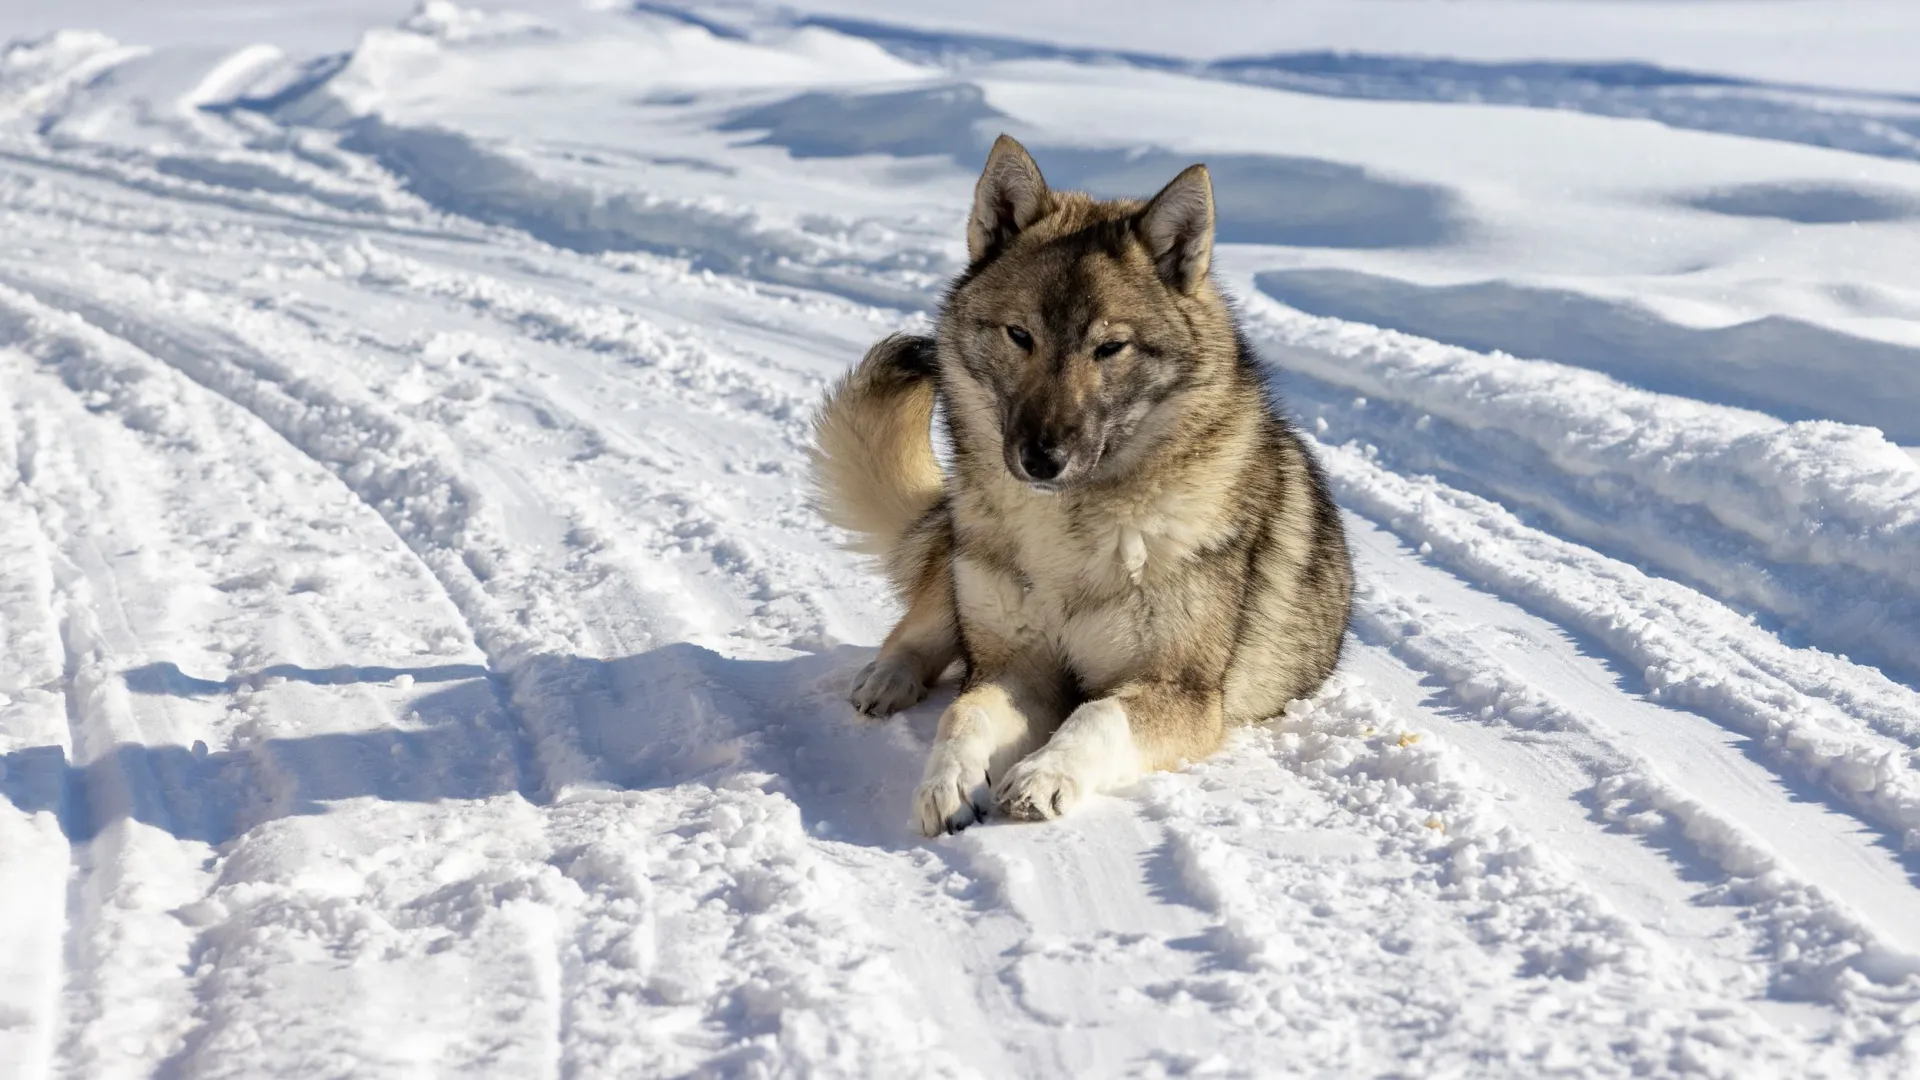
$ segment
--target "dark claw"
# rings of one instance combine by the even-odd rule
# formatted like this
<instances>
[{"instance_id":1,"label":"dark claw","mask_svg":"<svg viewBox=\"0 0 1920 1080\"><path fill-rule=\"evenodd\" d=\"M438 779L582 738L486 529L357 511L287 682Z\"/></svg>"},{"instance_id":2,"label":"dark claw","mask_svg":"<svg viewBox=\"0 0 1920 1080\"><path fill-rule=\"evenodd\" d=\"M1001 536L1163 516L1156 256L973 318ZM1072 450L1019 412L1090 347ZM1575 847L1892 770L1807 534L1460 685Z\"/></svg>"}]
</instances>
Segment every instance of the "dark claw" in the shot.
<instances>
[{"instance_id":1,"label":"dark claw","mask_svg":"<svg viewBox=\"0 0 1920 1080\"><path fill-rule=\"evenodd\" d=\"M855 696L859 690L866 682L868 677L874 669L877 662L870 662L857 673L848 691L848 700L850 704L854 704L855 710L867 715L872 715L868 710L860 707L855 701Z\"/></svg>"}]
</instances>

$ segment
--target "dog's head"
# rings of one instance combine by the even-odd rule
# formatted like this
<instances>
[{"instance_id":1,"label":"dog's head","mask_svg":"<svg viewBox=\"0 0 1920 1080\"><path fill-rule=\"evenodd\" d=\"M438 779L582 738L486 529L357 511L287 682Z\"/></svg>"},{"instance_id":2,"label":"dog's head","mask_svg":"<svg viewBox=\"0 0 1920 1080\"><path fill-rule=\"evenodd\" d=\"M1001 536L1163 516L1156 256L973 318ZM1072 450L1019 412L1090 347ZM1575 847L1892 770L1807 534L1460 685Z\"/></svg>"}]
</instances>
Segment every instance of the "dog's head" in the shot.
<instances>
[{"instance_id":1,"label":"dog's head","mask_svg":"<svg viewBox=\"0 0 1920 1080\"><path fill-rule=\"evenodd\" d=\"M969 269L955 281L942 316L940 334L947 395L957 434L982 458L995 448L1011 475L1038 490L1057 491L1124 464L1130 453L1171 427L1171 416L1184 392L1214 379L1235 354L1231 316L1208 274L1215 231L1210 175L1202 164L1188 167L1150 200L1095 200L1081 193L1050 190L1034 160L1018 142L1002 134L978 182L968 226Z\"/></svg>"}]
</instances>

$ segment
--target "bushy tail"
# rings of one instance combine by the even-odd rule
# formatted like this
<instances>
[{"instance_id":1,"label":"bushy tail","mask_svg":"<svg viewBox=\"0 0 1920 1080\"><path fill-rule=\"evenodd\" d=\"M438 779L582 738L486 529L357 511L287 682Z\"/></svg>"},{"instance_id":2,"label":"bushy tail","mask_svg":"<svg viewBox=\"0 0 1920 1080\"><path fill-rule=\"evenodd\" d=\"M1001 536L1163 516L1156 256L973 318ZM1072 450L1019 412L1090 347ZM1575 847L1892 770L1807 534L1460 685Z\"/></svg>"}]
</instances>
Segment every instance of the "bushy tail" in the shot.
<instances>
[{"instance_id":1,"label":"bushy tail","mask_svg":"<svg viewBox=\"0 0 1920 1080\"><path fill-rule=\"evenodd\" d=\"M831 389L815 419L811 460L816 508L826 520L854 534L851 549L882 557L892 554L907 533L943 496L943 475L932 450L930 428L935 402L935 343L929 338L897 333L872 346L858 365Z\"/></svg>"}]
</instances>

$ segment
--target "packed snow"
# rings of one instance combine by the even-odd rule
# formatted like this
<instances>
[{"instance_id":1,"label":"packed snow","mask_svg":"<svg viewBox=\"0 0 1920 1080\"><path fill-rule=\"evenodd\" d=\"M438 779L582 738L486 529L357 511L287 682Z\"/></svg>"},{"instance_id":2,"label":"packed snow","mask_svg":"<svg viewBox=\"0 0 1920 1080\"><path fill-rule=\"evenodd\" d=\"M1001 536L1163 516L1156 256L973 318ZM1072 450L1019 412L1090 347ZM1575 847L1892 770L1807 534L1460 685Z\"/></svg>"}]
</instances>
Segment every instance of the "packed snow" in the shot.
<instances>
[{"instance_id":1,"label":"packed snow","mask_svg":"<svg viewBox=\"0 0 1920 1080\"><path fill-rule=\"evenodd\" d=\"M1920 113L1910 59L1920 13L1909 4L1293 1L1087 21L1060 3L743 5L210 2L168 19L127 0L0 8L0 1073L23 1077L494 1076L1913 1076L1920 1072ZM819 392L882 333L923 326L962 259L973 175L998 131L1021 137L1055 185L1137 196L1203 159L1218 185L1221 277L1346 510L1360 585L1346 660L1327 689L1181 772L1158 774L1060 821L918 839L908 802L947 690L884 726L857 724L844 694L896 615L877 576L808 509L804 452Z\"/></svg>"}]
</instances>

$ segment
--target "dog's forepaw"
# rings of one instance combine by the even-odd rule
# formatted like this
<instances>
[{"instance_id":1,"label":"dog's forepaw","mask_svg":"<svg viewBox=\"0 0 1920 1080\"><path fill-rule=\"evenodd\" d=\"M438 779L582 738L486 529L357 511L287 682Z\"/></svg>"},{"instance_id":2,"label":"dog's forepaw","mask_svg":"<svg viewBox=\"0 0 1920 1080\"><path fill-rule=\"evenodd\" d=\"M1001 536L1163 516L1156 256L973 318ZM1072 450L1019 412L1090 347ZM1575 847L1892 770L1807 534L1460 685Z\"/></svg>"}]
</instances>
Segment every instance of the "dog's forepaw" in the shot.
<instances>
[{"instance_id":1,"label":"dog's forepaw","mask_svg":"<svg viewBox=\"0 0 1920 1080\"><path fill-rule=\"evenodd\" d=\"M1064 755L1050 754L1043 751L1021 761L1010 768L995 787L995 803L999 812L1011 818L1032 821L1046 820L1059 817L1073 809L1085 795L1085 786L1062 759Z\"/></svg>"},{"instance_id":2,"label":"dog's forepaw","mask_svg":"<svg viewBox=\"0 0 1920 1080\"><path fill-rule=\"evenodd\" d=\"M958 762L939 762L931 764L914 797L914 820L922 835L929 837L958 832L983 819L987 809L986 775L984 767L970 768Z\"/></svg>"},{"instance_id":3,"label":"dog's forepaw","mask_svg":"<svg viewBox=\"0 0 1920 1080\"><path fill-rule=\"evenodd\" d=\"M873 719L882 719L917 704L927 696L930 688L908 665L883 658L865 666L855 678L849 697L851 703L862 716Z\"/></svg>"}]
</instances>

